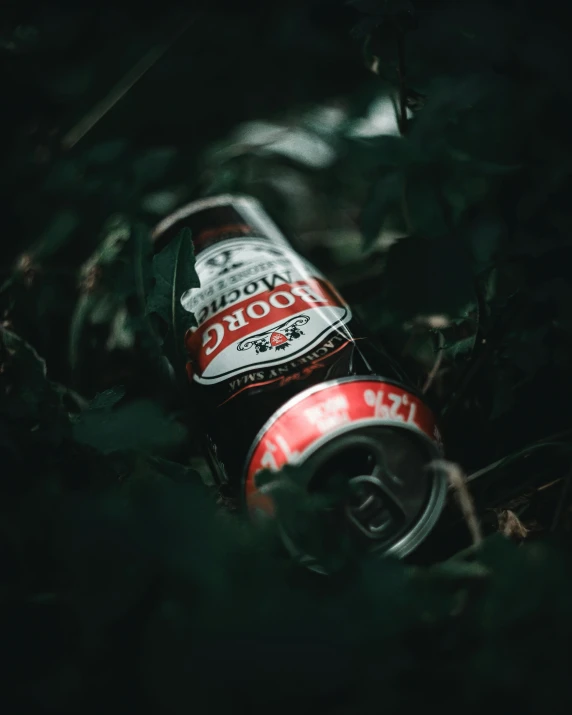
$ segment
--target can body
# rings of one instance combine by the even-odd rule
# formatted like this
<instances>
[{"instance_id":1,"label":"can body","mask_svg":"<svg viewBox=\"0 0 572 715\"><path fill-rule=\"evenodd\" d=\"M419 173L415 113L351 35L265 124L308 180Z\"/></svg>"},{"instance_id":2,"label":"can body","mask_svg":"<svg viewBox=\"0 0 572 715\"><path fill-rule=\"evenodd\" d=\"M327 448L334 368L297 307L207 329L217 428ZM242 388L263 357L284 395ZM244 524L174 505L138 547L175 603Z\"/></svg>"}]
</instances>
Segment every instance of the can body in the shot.
<instances>
[{"instance_id":1,"label":"can body","mask_svg":"<svg viewBox=\"0 0 572 715\"><path fill-rule=\"evenodd\" d=\"M400 554L412 549L400 545L404 536L417 528L419 541L440 510L444 499L444 486L437 476L421 473L439 453L439 436L434 417L393 359L373 345L341 295L313 265L296 253L256 200L249 197L219 196L192 202L164 220L154 231L158 249L185 228L192 230L200 287L188 290L181 297L182 306L194 314L198 325L183 336L189 357L187 368L191 388L216 465L215 479L226 492L252 510L265 508L255 476L263 469L277 470L286 464L315 461L315 474L323 473L327 462L346 458L354 479L363 478L361 508L359 498L354 510L356 533ZM398 505L392 519L386 507L389 501ZM416 472L405 477L408 458ZM356 456L356 444L362 444L362 455Z\"/></svg>"}]
</instances>

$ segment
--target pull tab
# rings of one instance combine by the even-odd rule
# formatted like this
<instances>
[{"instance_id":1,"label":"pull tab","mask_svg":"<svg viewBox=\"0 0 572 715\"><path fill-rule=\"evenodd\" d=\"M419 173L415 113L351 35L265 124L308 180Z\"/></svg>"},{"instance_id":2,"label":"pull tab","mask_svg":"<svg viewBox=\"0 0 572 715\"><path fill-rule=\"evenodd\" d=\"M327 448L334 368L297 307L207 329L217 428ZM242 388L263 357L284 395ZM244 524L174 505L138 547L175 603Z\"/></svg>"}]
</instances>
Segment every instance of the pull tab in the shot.
<instances>
[{"instance_id":1,"label":"pull tab","mask_svg":"<svg viewBox=\"0 0 572 715\"><path fill-rule=\"evenodd\" d=\"M352 496L345 508L346 515L352 524L369 539L387 539L391 534L400 530L405 523L406 515L399 502L384 485L375 472L371 475L363 475L351 478L349 484Z\"/></svg>"}]
</instances>

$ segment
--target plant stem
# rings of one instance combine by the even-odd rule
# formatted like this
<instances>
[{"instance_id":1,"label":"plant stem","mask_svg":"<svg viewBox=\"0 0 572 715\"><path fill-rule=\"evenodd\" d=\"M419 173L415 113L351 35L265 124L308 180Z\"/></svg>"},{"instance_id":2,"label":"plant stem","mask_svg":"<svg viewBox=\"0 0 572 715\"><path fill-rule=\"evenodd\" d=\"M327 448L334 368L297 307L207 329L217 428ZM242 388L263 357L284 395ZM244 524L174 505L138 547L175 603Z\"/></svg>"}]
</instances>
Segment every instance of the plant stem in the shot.
<instances>
[{"instance_id":1,"label":"plant stem","mask_svg":"<svg viewBox=\"0 0 572 715\"><path fill-rule=\"evenodd\" d=\"M435 379L439 370L443 358L444 338L443 333L439 330L439 339L437 351L437 356L433 366L427 377L426 381L422 389L422 393L424 394L428 391Z\"/></svg>"},{"instance_id":2,"label":"plant stem","mask_svg":"<svg viewBox=\"0 0 572 715\"><path fill-rule=\"evenodd\" d=\"M498 468L507 464L522 456L526 456L533 451L539 448L551 446L561 446L567 443L559 441L572 436L572 430L568 429L538 441L527 446L510 455L506 456L483 468L471 474L467 477L467 482L471 482Z\"/></svg>"},{"instance_id":3,"label":"plant stem","mask_svg":"<svg viewBox=\"0 0 572 715\"><path fill-rule=\"evenodd\" d=\"M480 354L472 363L463 377L459 386L453 392L449 401L443 408L441 412L442 418L455 407L459 404L476 375L501 344L514 319L519 315L521 310L526 304L521 301L516 301L508 315L489 334L486 339L485 347Z\"/></svg>"},{"instance_id":4,"label":"plant stem","mask_svg":"<svg viewBox=\"0 0 572 715\"><path fill-rule=\"evenodd\" d=\"M156 45L149 50L117 83L102 100L97 103L80 121L65 134L61 141L62 149L67 151L71 149L98 123L157 62L186 30L190 24L190 19L178 26L169 38L164 42Z\"/></svg>"}]
</instances>

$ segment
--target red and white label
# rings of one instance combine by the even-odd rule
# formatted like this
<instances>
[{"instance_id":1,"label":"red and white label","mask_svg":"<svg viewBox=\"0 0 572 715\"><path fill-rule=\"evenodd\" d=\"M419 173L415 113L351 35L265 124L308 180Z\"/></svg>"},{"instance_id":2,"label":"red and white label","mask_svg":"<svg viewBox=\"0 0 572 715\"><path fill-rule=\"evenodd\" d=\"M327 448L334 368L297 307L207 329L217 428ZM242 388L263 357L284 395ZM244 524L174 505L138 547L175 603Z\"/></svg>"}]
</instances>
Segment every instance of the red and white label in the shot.
<instances>
[{"instance_id":1,"label":"red and white label","mask_svg":"<svg viewBox=\"0 0 572 715\"><path fill-rule=\"evenodd\" d=\"M195 314L198 326L187 333L186 346L193 363L193 380L203 384L214 384L258 367L267 367L287 362L309 351L333 332L346 332L348 341L352 337L343 326L351 319L351 311L333 288L314 267L286 246L277 245L259 237L222 241L200 253L195 265L202 286L190 290L181 297L182 306Z\"/></svg>"},{"instance_id":2,"label":"red and white label","mask_svg":"<svg viewBox=\"0 0 572 715\"><path fill-rule=\"evenodd\" d=\"M352 423L358 425L361 421L391 423L398 425L406 425L423 433L432 440L440 443L440 437L432 411L417 397L398 386L378 380L364 378L330 385L311 392L301 399L295 398L290 406L269 426L255 447L247 467L246 480L246 498L250 507L260 507L264 499L257 496L256 473L265 469L277 471L287 464L296 464L302 459L305 451L320 438Z\"/></svg>"}]
</instances>

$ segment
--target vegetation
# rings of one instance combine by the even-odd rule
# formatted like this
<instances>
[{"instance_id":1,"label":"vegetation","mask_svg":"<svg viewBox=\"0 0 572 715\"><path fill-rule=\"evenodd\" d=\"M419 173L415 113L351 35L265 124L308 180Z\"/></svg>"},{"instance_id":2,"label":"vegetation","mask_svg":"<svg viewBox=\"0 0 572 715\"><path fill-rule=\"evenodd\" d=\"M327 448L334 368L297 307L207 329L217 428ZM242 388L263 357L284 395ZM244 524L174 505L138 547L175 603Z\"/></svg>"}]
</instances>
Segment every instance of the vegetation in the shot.
<instances>
[{"instance_id":1,"label":"vegetation","mask_svg":"<svg viewBox=\"0 0 572 715\"><path fill-rule=\"evenodd\" d=\"M3 664L0 694L7 713L196 712L404 712L434 706L442 711L481 712L494 707L523 712L571 712L567 645L572 635L570 413L572 348L571 201L572 181L569 11L565 3L531 0L311 0L124 4L20 1L3 5L0 39L3 240L0 244L0 451L0 650ZM198 447L194 425L200 418L184 397L179 314L170 299L174 287L196 280L186 234L153 262L149 233L159 219L187 200L224 189L255 194L297 245L334 281L373 331L399 354L439 413L448 457L470 477L471 513L484 537L481 541L452 494L450 516L407 563L330 552L335 574L327 578L308 572L277 550L273 526L262 532L219 505ZM310 530L319 522L303 494L291 508Z\"/></svg>"}]
</instances>

